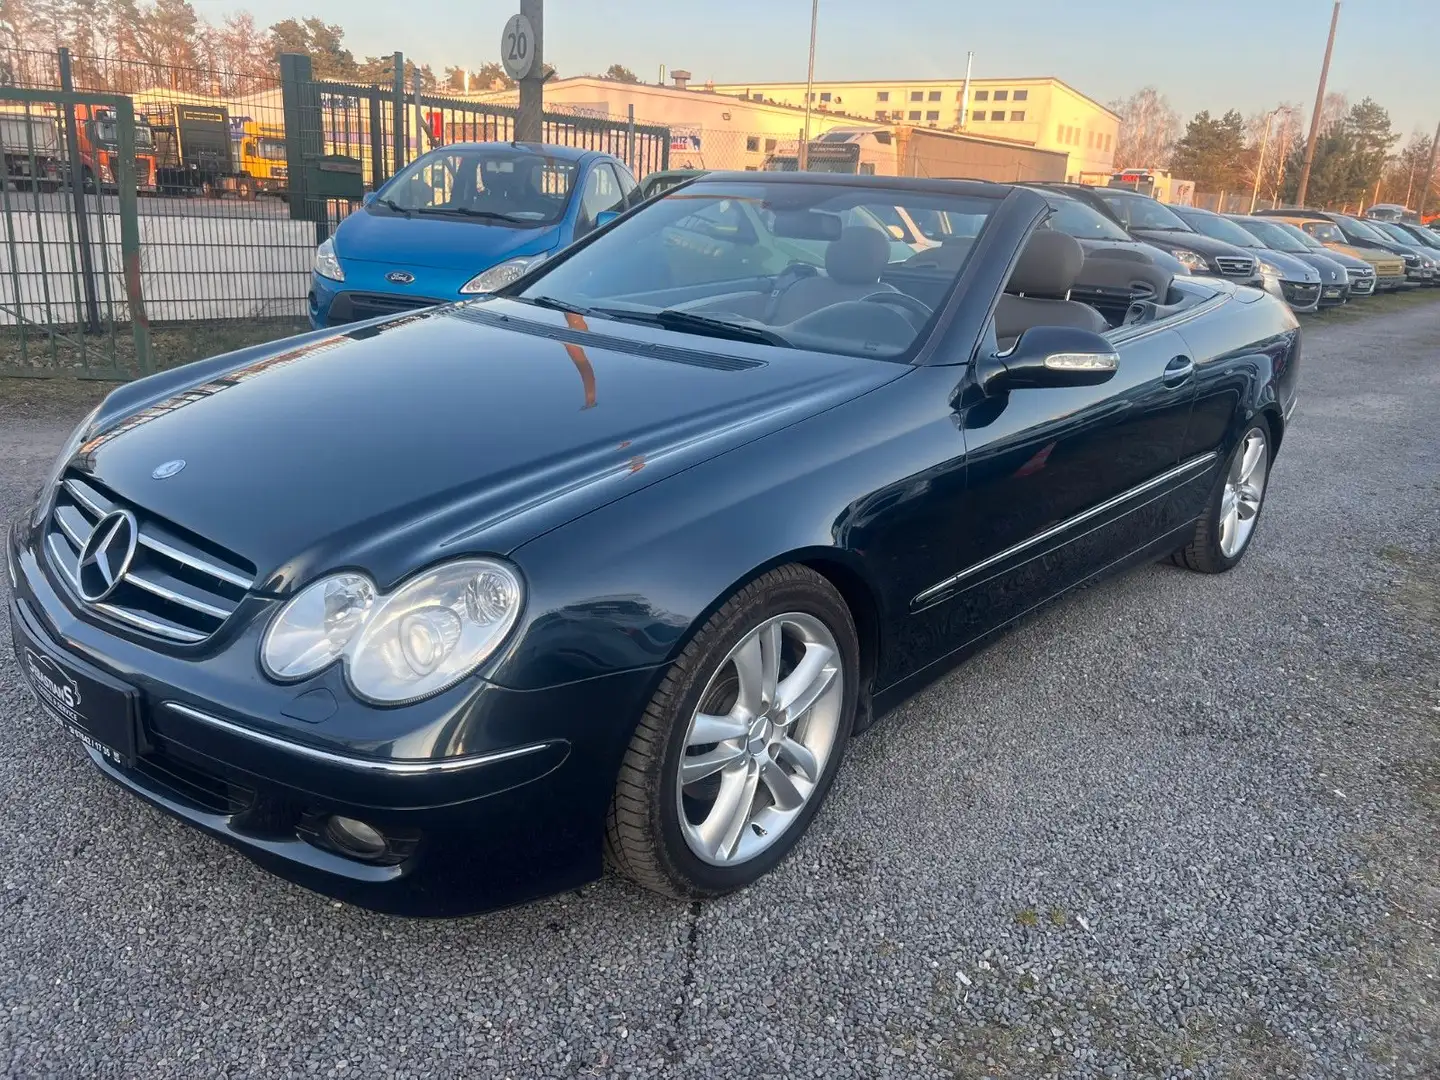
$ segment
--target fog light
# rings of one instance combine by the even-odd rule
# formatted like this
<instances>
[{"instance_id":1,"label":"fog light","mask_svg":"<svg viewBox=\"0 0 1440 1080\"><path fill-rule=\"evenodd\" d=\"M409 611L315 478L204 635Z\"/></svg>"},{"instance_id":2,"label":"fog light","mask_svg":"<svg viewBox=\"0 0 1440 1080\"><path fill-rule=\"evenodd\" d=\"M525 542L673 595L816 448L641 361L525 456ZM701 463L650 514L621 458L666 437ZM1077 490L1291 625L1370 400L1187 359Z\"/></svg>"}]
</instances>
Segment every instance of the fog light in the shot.
<instances>
[{"instance_id":1,"label":"fog light","mask_svg":"<svg viewBox=\"0 0 1440 1080\"><path fill-rule=\"evenodd\" d=\"M334 815L328 818L326 825L326 835L331 842L347 853L363 859L372 860L384 856L388 849L388 843L384 835L372 826L362 821L344 816Z\"/></svg>"}]
</instances>

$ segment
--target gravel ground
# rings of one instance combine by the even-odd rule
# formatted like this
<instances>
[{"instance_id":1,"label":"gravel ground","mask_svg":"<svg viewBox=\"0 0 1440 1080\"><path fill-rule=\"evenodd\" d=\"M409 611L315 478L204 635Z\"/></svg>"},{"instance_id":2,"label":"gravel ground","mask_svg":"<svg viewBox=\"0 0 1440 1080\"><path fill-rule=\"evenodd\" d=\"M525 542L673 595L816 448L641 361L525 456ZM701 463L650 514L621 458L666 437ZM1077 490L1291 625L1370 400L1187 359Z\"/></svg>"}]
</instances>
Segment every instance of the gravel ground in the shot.
<instances>
[{"instance_id":1,"label":"gravel ground","mask_svg":"<svg viewBox=\"0 0 1440 1080\"><path fill-rule=\"evenodd\" d=\"M749 892L703 906L668 903L615 880L511 912L446 924L397 921L343 907L264 875L235 853L167 819L106 783L31 705L0 632L0 833L0 1070L8 1075L634 1077L1440 1076L1440 571L1440 304L1423 304L1382 319L1311 324L1300 413L1275 469L1265 518L1243 567L1218 579L1157 566L1085 591L1020 628L859 739L811 836L778 872ZM14 517L83 403L14 401L0 385L0 516Z\"/></svg>"}]
</instances>

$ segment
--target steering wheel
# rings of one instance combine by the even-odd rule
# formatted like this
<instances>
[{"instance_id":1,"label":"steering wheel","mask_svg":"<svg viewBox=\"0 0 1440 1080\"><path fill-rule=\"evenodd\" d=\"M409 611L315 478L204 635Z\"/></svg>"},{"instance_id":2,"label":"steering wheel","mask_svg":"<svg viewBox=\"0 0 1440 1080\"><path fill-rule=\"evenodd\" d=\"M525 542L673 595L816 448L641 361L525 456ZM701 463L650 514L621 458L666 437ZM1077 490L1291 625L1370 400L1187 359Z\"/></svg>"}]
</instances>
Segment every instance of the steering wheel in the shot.
<instances>
[{"instance_id":1,"label":"steering wheel","mask_svg":"<svg viewBox=\"0 0 1440 1080\"><path fill-rule=\"evenodd\" d=\"M923 320L928 320L933 313L933 309L917 299L903 292L892 292L878 291L861 298L861 302L879 303L900 308L911 314L919 316Z\"/></svg>"}]
</instances>

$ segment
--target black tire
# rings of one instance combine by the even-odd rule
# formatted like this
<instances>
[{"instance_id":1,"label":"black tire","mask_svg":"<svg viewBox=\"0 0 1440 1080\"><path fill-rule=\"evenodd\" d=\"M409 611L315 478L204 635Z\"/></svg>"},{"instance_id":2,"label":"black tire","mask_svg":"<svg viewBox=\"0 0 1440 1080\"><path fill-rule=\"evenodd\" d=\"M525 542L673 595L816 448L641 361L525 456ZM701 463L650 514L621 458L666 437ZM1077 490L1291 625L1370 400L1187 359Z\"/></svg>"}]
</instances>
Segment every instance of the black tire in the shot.
<instances>
[{"instance_id":1,"label":"black tire","mask_svg":"<svg viewBox=\"0 0 1440 1080\"><path fill-rule=\"evenodd\" d=\"M1270 428L1263 418L1257 418L1244 431L1224 463L1205 513L1197 522L1190 542L1172 554L1171 560L1174 564L1200 573L1213 574L1226 572L1239 564L1253 541L1264 509L1265 495L1268 491L1268 471L1273 458L1273 444ZM1237 551L1227 557L1221 547L1221 517L1227 479L1236 460L1255 432L1264 440L1266 473L1254 525Z\"/></svg>"},{"instance_id":2,"label":"black tire","mask_svg":"<svg viewBox=\"0 0 1440 1080\"><path fill-rule=\"evenodd\" d=\"M641 718L623 760L609 810L605 842L606 858L617 871L648 889L677 898L692 899L719 896L751 884L778 864L804 835L825 797L842 760L854 722L860 675L857 636L850 611L839 593L826 579L804 566L788 565L770 571L738 590L710 617L672 665ZM702 860L689 847L682 833L677 789L679 768L690 720L711 680L733 649L753 629L772 616L793 612L811 616L825 624L839 648L843 686L838 726L831 749L813 791L793 822L763 851L739 865L719 866Z\"/></svg>"}]
</instances>

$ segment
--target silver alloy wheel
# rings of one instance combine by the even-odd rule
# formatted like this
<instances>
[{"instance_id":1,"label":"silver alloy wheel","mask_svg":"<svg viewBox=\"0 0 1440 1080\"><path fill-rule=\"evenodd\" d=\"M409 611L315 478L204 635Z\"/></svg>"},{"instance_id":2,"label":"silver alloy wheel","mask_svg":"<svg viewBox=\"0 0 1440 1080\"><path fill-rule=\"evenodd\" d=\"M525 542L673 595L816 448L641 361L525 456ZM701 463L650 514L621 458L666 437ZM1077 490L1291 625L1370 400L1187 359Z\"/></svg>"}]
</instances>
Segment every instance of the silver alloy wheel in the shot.
<instances>
[{"instance_id":1,"label":"silver alloy wheel","mask_svg":"<svg viewBox=\"0 0 1440 1080\"><path fill-rule=\"evenodd\" d=\"M1235 558L1244 548L1253 531L1263 500L1268 472L1268 444L1263 432L1256 427L1247 433L1240 450L1233 458L1221 498L1219 544L1222 555L1227 559Z\"/></svg>"},{"instance_id":2,"label":"silver alloy wheel","mask_svg":"<svg viewBox=\"0 0 1440 1080\"><path fill-rule=\"evenodd\" d=\"M796 820L813 793L836 742L844 698L842 657L834 635L819 619L804 613L788 613L769 618L742 638L711 677L688 727L680 761L676 799L682 833L693 854L711 865L732 866L746 862L773 845Z\"/></svg>"}]
</instances>

